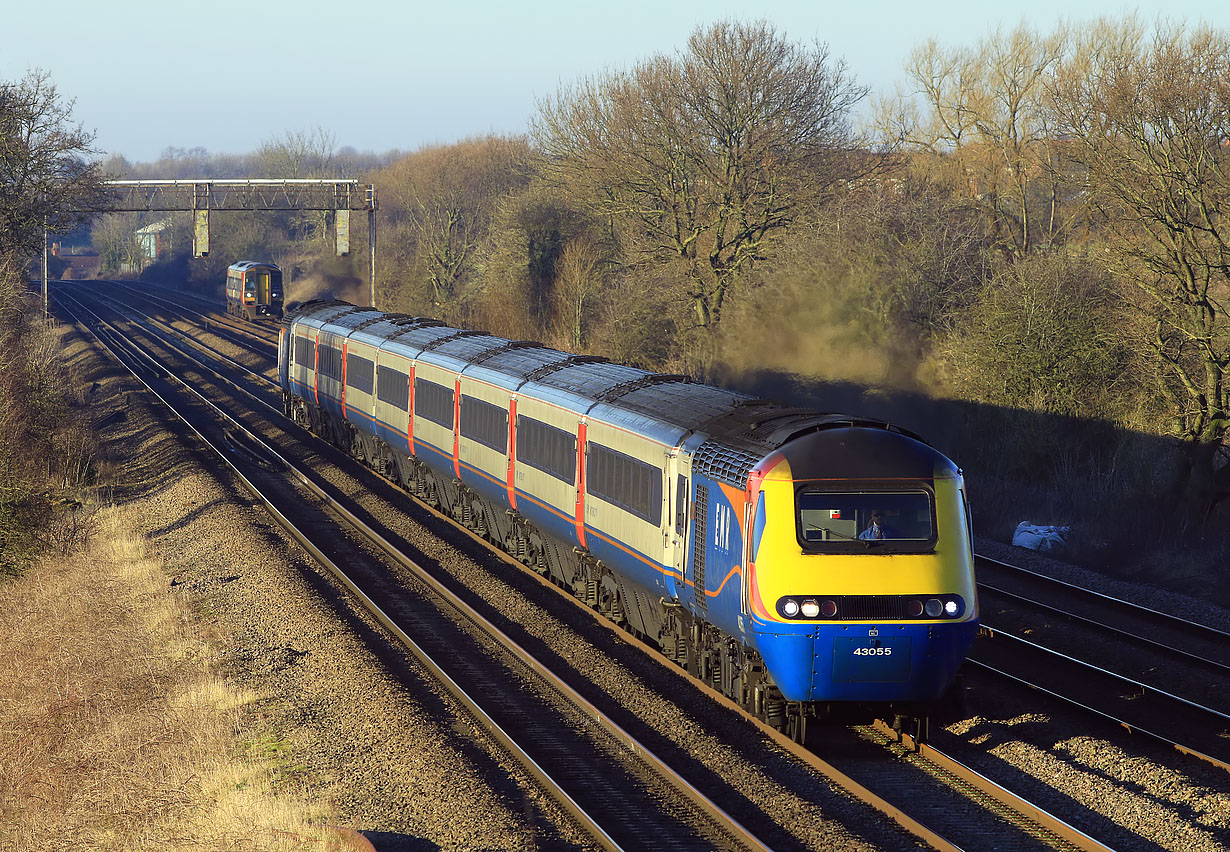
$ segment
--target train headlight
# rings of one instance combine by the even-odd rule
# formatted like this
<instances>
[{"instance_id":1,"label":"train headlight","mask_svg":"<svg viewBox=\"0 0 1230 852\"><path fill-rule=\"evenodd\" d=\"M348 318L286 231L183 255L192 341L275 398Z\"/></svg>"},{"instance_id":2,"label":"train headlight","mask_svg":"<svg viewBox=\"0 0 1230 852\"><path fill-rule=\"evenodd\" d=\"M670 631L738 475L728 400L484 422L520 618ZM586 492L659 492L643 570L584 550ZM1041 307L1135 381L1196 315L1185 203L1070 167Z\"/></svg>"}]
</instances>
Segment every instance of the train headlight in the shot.
<instances>
[{"instance_id":1,"label":"train headlight","mask_svg":"<svg viewBox=\"0 0 1230 852\"><path fill-rule=\"evenodd\" d=\"M966 613L966 603L960 595L949 593L935 593L934 597L907 595L879 596L844 595L822 596L784 596L777 599L776 614L783 619L830 619L846 621L913 620L932 619L936 620L959 619Z\"/></svg>"}]
</instances>

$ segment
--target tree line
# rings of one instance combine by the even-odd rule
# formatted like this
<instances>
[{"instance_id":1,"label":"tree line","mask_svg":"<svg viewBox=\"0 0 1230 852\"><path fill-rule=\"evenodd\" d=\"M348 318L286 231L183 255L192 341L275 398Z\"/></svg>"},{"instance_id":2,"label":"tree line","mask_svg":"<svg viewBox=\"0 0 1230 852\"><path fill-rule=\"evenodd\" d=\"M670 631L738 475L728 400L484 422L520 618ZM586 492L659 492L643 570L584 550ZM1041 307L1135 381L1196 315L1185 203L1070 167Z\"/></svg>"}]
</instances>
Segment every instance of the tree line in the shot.
<instances>
[{"instance_id":1,"label":"tree line","mask_svg":"<svg viewBox=\"0 0 1230 852\"><path fill-rule=\"evenodd\" d=\"M486 138L420 151L375 174L385 206L382 236L398 246L382 271L384 304L642 364L709 377L766 365L774 348L789 353L792 372L894 385L1008 409L1101 422L1181 442L1145 487L1179 508L1176 524L1201 529L1230 489L1226 447L1230 340L1225 313L1230 277L1227 220L1230 204L1230 35L1208 26L1146 26L1129 17L1043 33L1025 24L957 48L926 41L910 54L900 92L874 99L870 121L855 121L869 94L823 44L796 44L768 23L725 22L695 31L684 49L568 85L541 103L525 138ZM861 352L872 365L845 371L814 363Z\"/></svg>"},{"instance_id":2,"label":"tree line","mask_svg":"<svg viewBox=\"0 0 1230 852\"><path fill-rule=\"evenodd\" d=\"M684 48L567 84L540 103L525 135L484 137L377 156L337 150L328 133L288 133L244 157L212 157L203 151L168 151L160 164L100 163L113 176L358 177L379 189L378 306L715 381L746 382L764 371L963 403L969 412L956 453L984 481L984 501L1017 512L1023 493L1060 517L1136 514L1158 536L1217 537L1230 488L1227 460L1230 262L1226 218L1230 197L1230 35L1206 25L1146 26L1132 16L1044 32L1027 25L996 31L972 45L920 44L908 58L899 92L872 97L825 44L796 42L767 22L727 21L696 29ZM272 257L298 277L316 273L334 293L366 278L366 256L331 261L330 224L321 213L217 218L212 258L189 262L186 220L178 259L165 272L216 287L224 265L241 256ZM93 243L115 265L130 248L135 217L119 228L96 222Z\"/></svg>"},{"instance_id":3,"label":"tree line","mask_svg":"<svg viewBox=\"0 0 1230 852\"><path fill-rule=\"evenodd\" d=\"M85 529L73 492L93 478L96 443L84 400L85 389L69 375L54 330L41 322L39 298L27 287L26 262L42 255L45 230L68 233L86 220L82 210L96 202L101 194L102 170L92 157L92 136L72 121L72 101L62 98L47 72L35 70L16 82L0 81L0 577L20 571L44 548L73 548Z\"/></svg>"}]
</instances>

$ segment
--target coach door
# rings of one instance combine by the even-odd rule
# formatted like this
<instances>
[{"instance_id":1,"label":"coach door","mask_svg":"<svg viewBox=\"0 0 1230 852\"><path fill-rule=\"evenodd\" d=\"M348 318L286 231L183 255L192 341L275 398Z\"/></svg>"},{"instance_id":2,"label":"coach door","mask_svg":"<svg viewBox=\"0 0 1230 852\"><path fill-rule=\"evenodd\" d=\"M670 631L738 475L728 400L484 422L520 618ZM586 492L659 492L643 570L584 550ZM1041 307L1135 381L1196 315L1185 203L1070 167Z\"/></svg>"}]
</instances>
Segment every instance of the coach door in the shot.
<instances>
[{"instance_id":1,"label":"coach door","mask_svg":"<svg viewBox=\"0 0 1230 852\"><path fill-rule=\"evenodd\" d=\"M677 588L671 591L676 599L684 599L688 595L686 567L690 500L691 454L677 448L671 452L671 460L667 467L670 478L668 485L670 497L670 515L668 519L669 553L673 570L672 585L677 584Z\"/></svg>"},{"instance_id":2,"label":"coach door","mask_svg":"<svg viewBox=\"0 0 1230 852\"><path fill-rule=\"evenodd\" d=\"M258 305L268 305L270 302L270 275L267 271L254 273L256 280L256 301Z\"/></svg>"}]
</instances>

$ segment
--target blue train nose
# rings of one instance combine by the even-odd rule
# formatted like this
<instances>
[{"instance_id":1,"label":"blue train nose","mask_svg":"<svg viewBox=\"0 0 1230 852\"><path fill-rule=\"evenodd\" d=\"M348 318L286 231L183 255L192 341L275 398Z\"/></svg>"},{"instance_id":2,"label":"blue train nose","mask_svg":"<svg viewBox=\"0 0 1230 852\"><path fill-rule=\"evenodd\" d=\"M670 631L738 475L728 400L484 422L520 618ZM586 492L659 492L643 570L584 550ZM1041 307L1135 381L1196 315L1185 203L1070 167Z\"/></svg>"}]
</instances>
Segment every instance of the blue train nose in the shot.
<instances>
[{"instance_id":1,"label":"blue train nose","mask_svg":"<svg viewBox=\"0 0 1230 852\"><path fill-rule=\"evenodd\" d=\"M793 701L924 701L937 699L952 679L976 633L977 621L945 624L844 624L772 625L771 630L757 630L757 642L768 669L785 697Z\"/></svg>"}]
</instances>

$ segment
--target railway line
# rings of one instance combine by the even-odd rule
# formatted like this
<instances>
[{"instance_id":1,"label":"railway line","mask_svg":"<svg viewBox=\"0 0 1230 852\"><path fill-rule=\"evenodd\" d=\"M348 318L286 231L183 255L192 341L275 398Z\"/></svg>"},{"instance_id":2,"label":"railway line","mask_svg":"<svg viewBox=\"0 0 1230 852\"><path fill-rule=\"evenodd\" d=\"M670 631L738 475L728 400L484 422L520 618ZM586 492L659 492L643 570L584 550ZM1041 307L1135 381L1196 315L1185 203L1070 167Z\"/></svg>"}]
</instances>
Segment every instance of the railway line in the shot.
<instances>
[{"instance_id":1,"label":"railway line","mask_svg":"<svg viewBox=\"0 0 1230 852\"><path fill-rule=\"evenodd\" d=\"M869 802L936 849L969 849L975 838L992 834L1004 838L1008 849L1086 848L1103 849L1107 847L1090 842L1087 846L1038 842L1037 836L1081 836L1078 832L1051 818L1050 823L1059 827L1058 835L1027 820L1028 828L1021 827L1022 818L1013 811L997 813L984 810L979 804L968 802L965 793L938 781L934 771L920 773L903 764L898 767L894 801L885 800L820 758L815 752L800 748L771 728L760 726L760 735L775 738L779 747L795 751L796 757L831 783L862 801ZM882 743L863 744L863 764L876 767L876 774L883 775L886 755ZM928 801L928 817L933 821L941 817L949 824L938 830L913 818L904 803ZM196 361L187 366L197 374L207 373L229 383L215 368L230 369L223 365L210 365ZM1014 801L1012 794L985 779L982 785L995 789L998 800ZM251 396L246 403L267 406L270 415L280 419L280 409ZM742 716L742 712L715 692L710 696ZM302 481L312 481L313 474L301 469L294 475ZM672 667L667 667L671 677L677 675L688 686L695 685ZM590 620L593 614L576 604L579 617ZM558 594L554 587L543 584L543 593L555 598ZM185 358L184 348L176 344L170 352ZM269 453L257 451L248 454L259 458ZM161 330L155 339L167 345ZM657 656L645 648L648 659L656 660ZM606 711L615 716L620 710L617 706ZM364 513L360 507L349 510L356 515ZM598 621L599 629L606 630L606 623ZM566 596L565 601L575 605L575 599ZM182 372L182 366L168 372ZM145 355L142 362L154 360ZM343 456L342 464L350 464ZM959 840L948 839L955 834ZM234 450L233 438L229 446Z\"/></svg>"},{"instance_id":2,"label":"railway line","mask_svg":"<svg viewBox=\"0 0 1230 852\"><path fill-rule=\"evenodd\" d=\"M1120 641L1133 643L1140 648L1165 655L1168 662L1193 664L1205 670L1211 678L1223 678L1230 674L1230 633L1183 618L1071 584L984 556L976 556L980 593L1011 607L1030 607L1035 629L1042 629L1046 613L1057 616L1067 622L1084 624L1118 637Z\"/></svg>"},{"instance_id":3,"label":"railway line","mask_svg":"<svg viewBox=\"0 0 1230 852\"><path fill-rule=\"evenodd\" d=\"M1009 839L999 848L1077 848L1100 849L1109 848L1080 831L1057 820L1052 820L1040 809L1019 798L1014 798L1001 787L990 782L979 789L980 782L971 778L975 773L969 773L971 780L952 780L953 776L960 778L963 773L959 765L930 745L916 743L909 737L898 737L881 723L878 728L869 728L859 731L855 739L875 743L866 754L875 756L850 758L850 763L866 760L871 763L879 762L879 769L869 770L868 775L882 775L886 749L892 750L902 758L896 762L914 767L921 762L929 761L933 766L915 772L915 775L928 775L938 779L943 773L934 768L948 763L948 779L930 782L931 786L923 786L920 781L902 778L887 785L900 784L897 802L917 800L920 795L926 796L931 803L945 802L936 791L935 785L956 789L963 785L970 785L971 791L956 793L957 798L966 801L965 805L942 804L932 807L933 811L960 811L962 821L968 817L969 802L977 801L981 797L984 802L995 802L994 808L1001 811L1013 811L1010 815L991 814L990 823L985 823L973 830L971 837L955 841L927 827L923 820L915 820L926 830L920 835L930 844L939 848L979 848L974 838L990 832ZM857 772L847 778L848 783L834 782L861 796L862 783L856 780ZM881 809L897 818L904 815L904 808L885 799ZM805 753L795 755L819 772L814 751L799 750ZM1016 812L1033 813L1035 819L1028 828L1022 828L1022 819ZM780 747L794 750L793 744L781 737ZM173 332L165 324L160 333L167 336ZM212 371L219 366L226 372L235 368L224 365L207 368ZM210 324L211 331L214 318L206 316L204 322ZM988 805L976 805L989 815ZM931 813L925 818L934 823L936 817ZM992 788L1000 788L994 793L985 792ZM259 451L253 451L258 458L264 454ZM217 352L207 355L212 360ZM171 345L165 339L162 345ZM147 363L142 369L151 369ZM1014 832L1021 836L1013 838Z\"/></svg>"},{"instance_id":4,"label":"railway line","mask_svg":"<svg viewBox=\"0 0 1230 852\"><path fill-rule=\"evenodd\" d=\"M277 326L273 324L255 324L218 311L209 299L192 294L174 291L163 291L166 295L154 292L152 288L128 282L112 280L101 282L113 291L123 292L138 301L154 306L159 309L169 309L187 322L203 326L207 330L219 335L242 347L249 347L256 343L258 353L276 359Z\"/></svg>"},{"instance_id":5,"label":"railway line","mask_svg":"<svg viewBox=\"0 0 1230 852\"><path fill-rule=\"evenodd\" d=\"M1230 733L1230 716L1051 650L1018 637L988 629L988 637L977 643L967 662L1042 691L1113 721L1129 731L1150 736L1169 744L1182 752L1204 760L1226 771L1230 771L1230 761L1227 757L1227 738Z\"/></svg>"},{"instance_id":6,"label":"railway line","mask_svg":"<svg viewBox=\"0 0 1230 852\"><path fill-rule=\"evenodd\" d=\"M978 557L980 602L983 608L983 632L966 663L1039 690L1105 718L1133 732L1150 736L1230 772L1230 634L1175 616L1075 586L986 557Z\"/></svg>"},{"instance_id":7,"label":"railway line","mask_svg":"<svg viewBox=\"0 0 1230 852\"><path fill-rule=\"evenodd\" d=\"M150 369L159 359L108 322L94 314L94 321L105 328L100 338L116 359L147 380L147 387L223 459L292 536L466 708L481 728L499 742L576 821L599 848L615 850L658 848L699 849L771 849L689 784L680 774L569 687L544 664L438 581L367 523L344 508L340 501L198 391L197 402L210 408L205 418L160 384L161 371ZM379 571L357 569L372 561L353 541L338 533L332 515L341 514L349 526L422 583L408 594L383 580ZM586 726L560 717L560 702L599 725L611 741L599 744L586 735ZM290 472L299 485L306 486L320 503L309 507L287 479L268 475L270 470ZM534 691L517 686L528 671L543 682ZM435 598L443 601L456 615L447 618ZM457 616L482 635L459 629ZM92 310L81 303L66 308L74 313ZM519 665L497 658L510 653ZM641 815L637 821L624 819L629 812ZM493 654L487 642L497 644L500 654ZM664 807L663 800L683 803Z\"/></svg>"}]
</instances>

